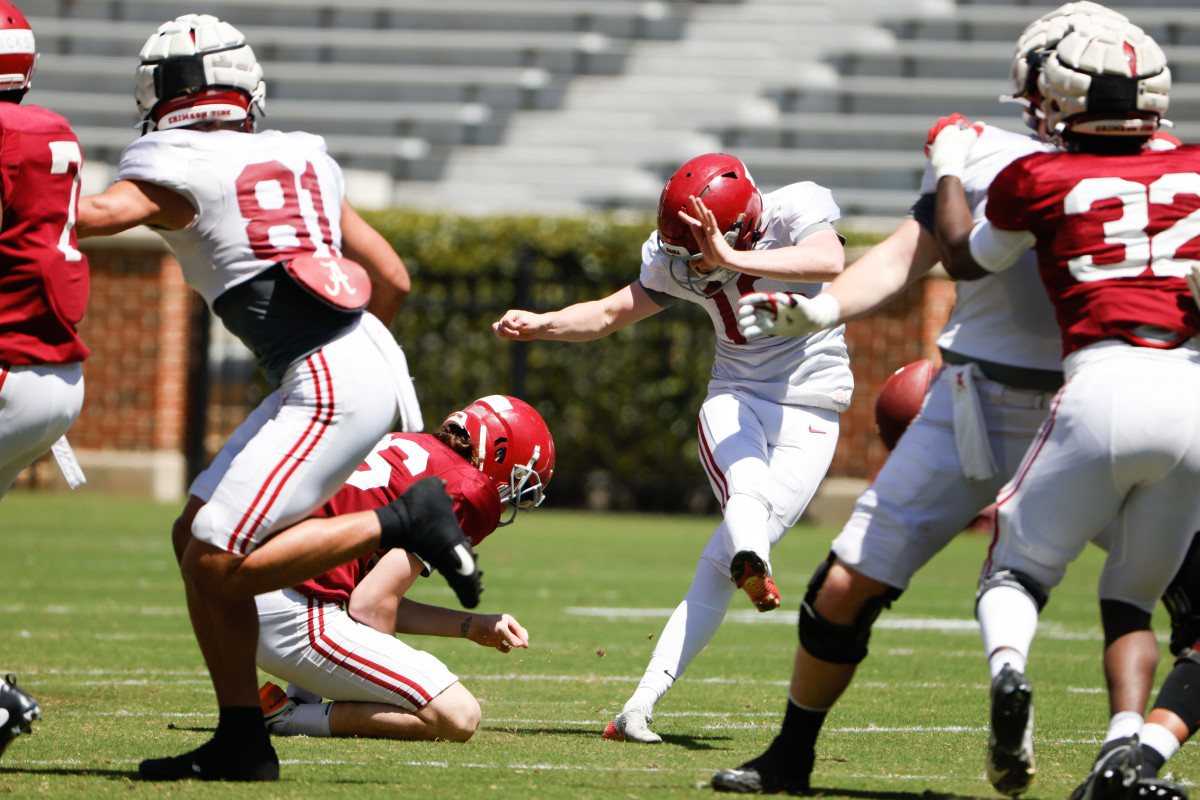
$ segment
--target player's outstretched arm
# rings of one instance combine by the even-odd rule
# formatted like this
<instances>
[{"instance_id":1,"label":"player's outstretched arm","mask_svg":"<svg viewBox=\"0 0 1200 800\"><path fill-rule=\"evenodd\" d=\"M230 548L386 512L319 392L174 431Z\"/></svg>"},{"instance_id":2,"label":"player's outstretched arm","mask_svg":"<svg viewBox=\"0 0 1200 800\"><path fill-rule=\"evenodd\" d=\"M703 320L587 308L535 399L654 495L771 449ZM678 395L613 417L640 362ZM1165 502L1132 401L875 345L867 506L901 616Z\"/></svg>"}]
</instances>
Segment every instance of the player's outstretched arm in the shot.
<instances>
[{"instance_id":1,"label":"player's outstretched arm","mask_svg":"<svg viewBox=\"0 0 1200 800\"><path fill-rule=\"evenodd\" d=\"M405 597L401 602L395 617L394 632L398 634L439 636L453 638L465 638L485 647L493 647L506 654L514 647L528 647L528 632L509 614L477 614L421 603Z\"/></svg>"},{"instance_id":2,"label":"player's outstretched arm","mask_svg":"<svg viewBox=\"0 0 1200 800\"><path fill-rule=\"evenodd\" d=\"M175 191L144 181L120 180L100 194L81 197L78 203L78 213L75 227L78 238L111 235L142 225L169 230L178 230L190 224L195 217L197 211L188 199Z\"/></svg>"},{"instance_id":3,"label":"player's outstretched arm","mask_svg":"<svg viewBox=\"0 0 1200 800\"><path fill-rule=\"evenodd\" d=\"M348 203L344 201L342 209L342 249L345 256L363 266L371 280L371 300L366 309L386 323L390 322L411 290L411 278L402 260L383 236L365 221Z\"/></svg>"},{"instance_id":4,"label":"player's outstretched arm","mask_svg":"<svg viewBox=\"0 0 1200 800\"><path fill-rule=\"evenodd\" d=\"M602 299L575 304L562 309L541 314L523 310L509 310L493 324L493 331L498 337L522 341L538 339L559 339L567 341L588 341L604 337L615 331L646 318L663 309L647 293L640 283L635 282Z\"/></svg>"}]
</instances>

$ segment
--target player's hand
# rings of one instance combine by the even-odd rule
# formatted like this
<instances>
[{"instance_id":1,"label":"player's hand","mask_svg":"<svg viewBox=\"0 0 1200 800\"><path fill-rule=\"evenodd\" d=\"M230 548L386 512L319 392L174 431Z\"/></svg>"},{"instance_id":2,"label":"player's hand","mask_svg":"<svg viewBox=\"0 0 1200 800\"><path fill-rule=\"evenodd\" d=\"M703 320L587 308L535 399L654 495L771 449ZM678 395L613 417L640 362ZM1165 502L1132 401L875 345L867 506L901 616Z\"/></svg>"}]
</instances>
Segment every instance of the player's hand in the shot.
<instances>
[{"instance_id":1,"label":"player's hand","mask_svg":"<svg viewBox=\"0 0 1200 800\"><path fill-rule=\"evenodd\" d=\"M494 334L501 338L524 341L537 339L542 326L540 319L541 315L527 311L514 309L508 311L497 321L492 324Z\"/></svg>"},{"instance_id":2,"label":"player's hand","mask_svg":"<svg viewBox=\"0 0 1200 800\"><path fill-rule=\"evenodd\" d=\"M801 294L778 292L757 292L744 295L740 298L737 314L739 330L748 341L767 336L804 336L838 324L840 313L840 304L830 294L822 293L811 299Z\"/></svg>"},{"instance_id":3,"label":"player's hand","mask_svg":"<svg viewBox=\"0 0 1200 800\"><path fill-rule=\"evenodd\" d=\"M528 648L528 633L513 617L507 614L499 615L484 615L475 618L467 635L474 642L485 647L494 647L502 653L508 653L515 647Z\"/></svg>"},{"instance_id":4,"label":"player's hand","mask_svg":"<svg viewBox=\"0 0 1200 800\"><path fill-rule=\"evenodd\" d=\"M929 158L935 180L948 176L952 176L961 179L971 148L984 129L981 123L972 123L960 114L956 113L942 118L929 130L925 148L926 153Z\"/></svg>"},{"instance_id":5,"label":"player's hand","mask_svg":"<svg viewBox=\"0 0 1200 800\"><path fill-rule=\"evenodd\" d=\"M697 271L706 272L721 266L728 267L736 252L729 241L721 231L717 220L712 211L708 209L701 199L690 195L688 202L691 215L681 210L678 214L679 218L687 224L702 257L701 263L705 268Z\"/></svg>"}]
</instances>

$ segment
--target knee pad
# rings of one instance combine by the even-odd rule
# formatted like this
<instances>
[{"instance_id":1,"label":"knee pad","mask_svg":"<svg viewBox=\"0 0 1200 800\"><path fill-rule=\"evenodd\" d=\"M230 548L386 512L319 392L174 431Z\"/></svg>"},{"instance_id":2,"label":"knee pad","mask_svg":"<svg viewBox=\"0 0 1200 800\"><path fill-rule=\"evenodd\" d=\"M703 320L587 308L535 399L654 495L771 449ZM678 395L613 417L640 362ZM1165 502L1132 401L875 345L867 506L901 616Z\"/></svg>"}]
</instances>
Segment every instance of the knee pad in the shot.
<instances>
[{"instance_id":1,"label":"knee pad","mask_svg":"<svg viewBox=\"0 0 1200 800\"><path fill-rule=\"evenodd\" d=\"M1164 681L1153 706L1174 713L1187 725L1189 738L1200 726L1200 693L1195 692L1195 688L1200 682L1200 651L1193 647L1187 647L1178 656L1172 669Z\"/></svg>"},{"instance_id":2,"label":"knee pad","mask_svg":"<svg viewBox=\"0 0 1200 800\"><path fill-rule=\"evenodd\" d=\"M842 625L830 622L819 615L815 609L815 601L833 563L835 557L831 554L814 573L809 583L799 614L799 637L801 644L809 654L823 661L839 664L858 664L868 655L868 644L872 626L882 612L901 594L900 590L890 587L882 594L867 600L851 625Z\"/></svg>"},{"instance_id":3,"label":"knee pad","mask_svg":"<svg viewBox=\"0 0 1200 800\"><path fill-rule=\"evenodd\" d=\"M1171 623L1170 652L1174 655L1180 655L1187 649L1200 643L1200 615L1198 605L1200 598L1200 546L1200 537L1195 537L1189 549L1182 565L1169 585L1162 598L1163 603L1170 615Z\"/></svg>"},{"instance_id":4,"label":"knee pad","mask_svg":"<svg viewBox=\"0 0 1200 800\"><path fill-rule=\"evenodd\" d=\"M1017 570L1004 569L992 572L981 581L976 598L976 605L981 596L989 589L1001 586L1007 586L1018 590L1026 594L1034 602L1039 614L1048 601L1048 594L1042 586L1030 576Z\"/></svg>"}]
</instances>

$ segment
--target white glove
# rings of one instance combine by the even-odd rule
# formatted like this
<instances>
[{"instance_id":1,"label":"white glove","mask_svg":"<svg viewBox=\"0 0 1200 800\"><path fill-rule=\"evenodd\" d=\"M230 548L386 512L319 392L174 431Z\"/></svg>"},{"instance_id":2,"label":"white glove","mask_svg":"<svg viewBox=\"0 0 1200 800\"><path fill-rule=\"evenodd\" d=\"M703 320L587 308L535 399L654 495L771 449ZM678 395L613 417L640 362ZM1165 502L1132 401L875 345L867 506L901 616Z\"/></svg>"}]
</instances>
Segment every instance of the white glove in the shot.
<instances>
[{"instance_id":1,"label":"white glove","mask_svg":"<svg viewBox=\"0 0 1200 800\"><path fill-rule=\"evenodd\" d=\"M1187 284L1197 306L1200 306L1200 265L1193 264L1185 277Z\"/></svg>"},{"instance_id":2,"label":"white glove","mask_svg":"<svg viewBox=\"0 0 1200 800\"><path fill-rule=\"evenodd\" d=\"M840 304L831 294L823 293L811 299L801 294L778 292L744 294L740 299L737 313L739 330L748 341L766 336L804 336L837 325L840 318Z\"/></svg>"},{"instance_id":3,"label":"white glove","mask_svg":"<svg viewBox=\"0 0 1200 800\"><path fill-rule=\"evenodd\" d=\"M928 154L935 182L946 176L952 176L961 179L971 149L980 134L981 124L972 124L959 114L955 114L948 117L941 118L931 130L926 149Z\"/></svg>"}]
</instances>

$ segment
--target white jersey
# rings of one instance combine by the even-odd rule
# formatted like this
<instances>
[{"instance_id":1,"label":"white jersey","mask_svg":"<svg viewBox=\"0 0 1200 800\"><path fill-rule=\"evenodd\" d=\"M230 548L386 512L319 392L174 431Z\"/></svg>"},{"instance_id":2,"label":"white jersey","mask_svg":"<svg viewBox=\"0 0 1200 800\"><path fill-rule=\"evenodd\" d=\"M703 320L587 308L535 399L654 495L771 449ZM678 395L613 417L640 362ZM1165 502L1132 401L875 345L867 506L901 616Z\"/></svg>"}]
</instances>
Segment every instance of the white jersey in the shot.
<instances>
[{"instance_id":1,"label":"white jersey","mask_svg":"<svg viewBox=\"0 0 1200 800\"><path fill-rule=\"evenodd\" d=\"M716 350L709 391L737 388L774 403L808 406L842 412L849 406L854 384L844 339L844 325L804 337L766 337L748 342L738 329L735 310L741 295L752 292L796 292L811 297L823 290L825 284L780 281L743 274L711 297L703 297L679 285L669 276L670 259L660 251L657 230L643 244L640 282L647 290L698 303L709 313L716 335ZM766 221L764 235L754 248L773 249L794 245L814 231L830 229L841 213L828 189L811 182L799 182L764 195L762 219Z\"/></svg>"},{"instance_id":2,"label":"white jersey","mask_svg":"<svg viewBox=\"0 0 1200 800\"><path fill-rule=\"evenodd\" d=\"M1062 371L1061 338L1053 310L1038 274L1036 254L1031 249L1009 270L972 281L956 281L957 301L936 343L942 349L965 357L1026 369ZM997 174L1011 162L1030 153L1055 149L1035 138L986 125L971 150L962 182L975 222L983 221L988 189ZM935 193L936 185L928 166L921 184L921 194Z\"/></svg>"},{"instance_id":3,"label":"white jersey","mask_svg":"<svg viewBox=\"0 0 1200 800\"><path fill-rule=\"evenodd\" d=\"M341 212L344 196L344 179L340 168L327 153L324 138L301 132L266 131L253 134L231 131L202 132L184 129L151 132L127 147L122 156L117 178L143 181L168 188L188 198L198 211L191 225L176 231L158 230L179 260L186 282L203 296L210 306L224 291L293 256L303 254L325 257L341 254Z\"/></svg>"}]
</instances>

